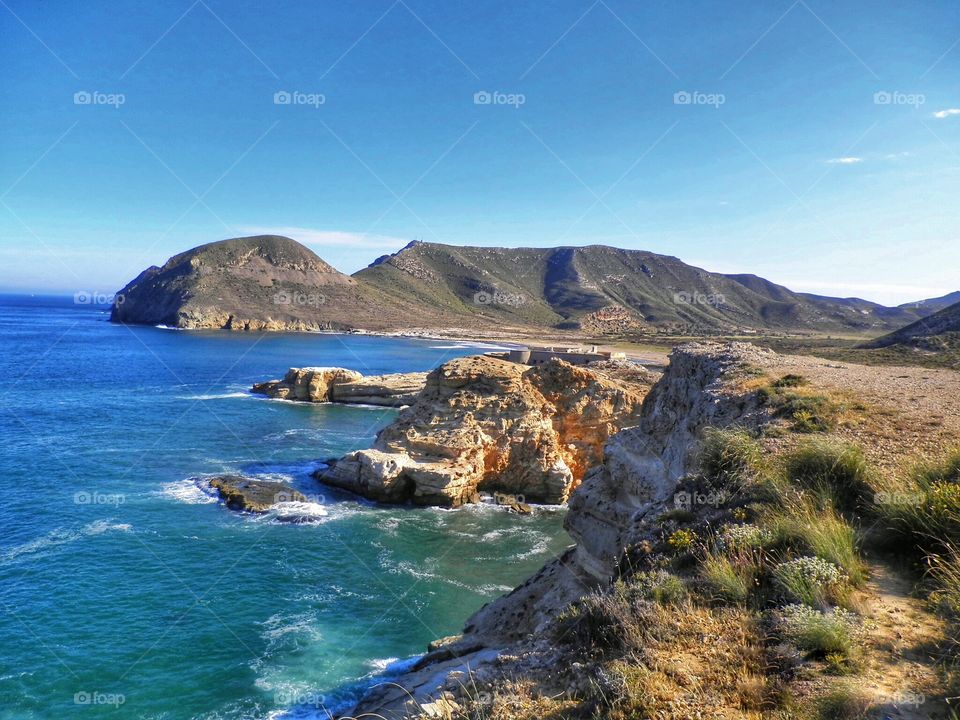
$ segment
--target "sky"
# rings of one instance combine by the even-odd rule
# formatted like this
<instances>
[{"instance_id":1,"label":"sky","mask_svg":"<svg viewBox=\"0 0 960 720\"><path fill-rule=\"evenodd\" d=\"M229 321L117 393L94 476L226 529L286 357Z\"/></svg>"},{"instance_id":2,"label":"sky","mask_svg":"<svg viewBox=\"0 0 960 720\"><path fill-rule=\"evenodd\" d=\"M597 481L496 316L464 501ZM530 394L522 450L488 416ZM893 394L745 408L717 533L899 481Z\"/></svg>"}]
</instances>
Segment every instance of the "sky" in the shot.
<instances>
[{"instance_id":1,"label":"sky","mask_svg":"<svg viewBox=\"0 0 960 720\"><path fill-rule=\"evenodd\" d=\"M279 0L0 1L0 291L113 293L144 268L207 241L268 232L293 236L343 272L352 272L414 239L463 245L538 246L605 244L672 255L711 271L756 273L793 289L895 304L957 290L960 286L960 19L955 0L903 1L745 0L674 2L623 0L357 0L350 2Z\"/></svg>"}]
</instances>

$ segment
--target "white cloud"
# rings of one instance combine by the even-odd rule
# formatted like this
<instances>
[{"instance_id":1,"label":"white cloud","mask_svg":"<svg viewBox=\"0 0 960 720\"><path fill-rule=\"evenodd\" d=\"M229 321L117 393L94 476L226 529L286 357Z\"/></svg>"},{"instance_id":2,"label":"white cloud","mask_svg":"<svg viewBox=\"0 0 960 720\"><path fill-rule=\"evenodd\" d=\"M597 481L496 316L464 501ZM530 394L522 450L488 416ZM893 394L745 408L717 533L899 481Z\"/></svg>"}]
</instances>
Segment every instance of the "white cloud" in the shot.
<instances>
[{"instance_id":1,"label":"white cloud","mask_svg":"<svg viewBox=\"0 0 960 720\"><path fill-rule=\"evenodd\" d=\"M847 165L861 163L863 158L848 156L846 157L832 158L827 161L828 164L840 164Z\"/></svg>"},{"instance_id":2,"label":"white cloud","mask_svg":"<svg viewBox=\"0 0 960 720\"><path fill-rule=\"evenodd\" d=\"M940 119L944 119L951 116L960 115L960 108L950 108L944 110L938 111L933 114L934 117Z\"/></svg>"},{"instance_id":3,"label":"white cloud","mask_svg":"<svg viewBox=\"0 0 960 720\"><path fill-rule=\"evenodd\" d=\"M898 153L891 153L884 156L886 160L893 160L908 157L912 157L914 153L907 151L903 151Z\"/></svg>"},{"instance_id":4,"label":"white cloud","mask_svg":"<svg viewBox=\"0 0 960 720\"><path fill-rule=\"evenodd\" d=\"M409 243L410 239L406 239L390 236L376 234L294 227L254 227L248 226L240 229L246 234L254 235L269 234L286 236L310 246L325 247L345 247L379 249L398 249Z\"/></svg>"}]
</instances>

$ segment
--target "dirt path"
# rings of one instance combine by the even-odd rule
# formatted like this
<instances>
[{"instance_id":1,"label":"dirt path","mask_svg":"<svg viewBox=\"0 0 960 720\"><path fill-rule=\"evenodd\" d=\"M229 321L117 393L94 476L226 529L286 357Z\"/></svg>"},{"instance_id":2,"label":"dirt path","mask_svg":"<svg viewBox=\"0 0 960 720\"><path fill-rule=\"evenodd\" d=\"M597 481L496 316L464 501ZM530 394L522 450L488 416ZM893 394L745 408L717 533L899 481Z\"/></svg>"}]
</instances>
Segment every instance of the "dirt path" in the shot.
<instances>
[{"instance_id":1,"label":"dirt path","mask_svg":"<svg viewBox=\"0 0 960 720\"><path fill-rule=\"evenodd\" d=\"M936 649L944 634L943 622L927 609L923 601L910 596L911 583L886 566L874 564L871 568L872 576L866 587L868 597L864 610L868 634L863 646L866 664L863 674L855 679L855 684L866 691L883 710L883 717L892 720L923 720L949 717L936 664Z\"/></svg>"}]
</instances>

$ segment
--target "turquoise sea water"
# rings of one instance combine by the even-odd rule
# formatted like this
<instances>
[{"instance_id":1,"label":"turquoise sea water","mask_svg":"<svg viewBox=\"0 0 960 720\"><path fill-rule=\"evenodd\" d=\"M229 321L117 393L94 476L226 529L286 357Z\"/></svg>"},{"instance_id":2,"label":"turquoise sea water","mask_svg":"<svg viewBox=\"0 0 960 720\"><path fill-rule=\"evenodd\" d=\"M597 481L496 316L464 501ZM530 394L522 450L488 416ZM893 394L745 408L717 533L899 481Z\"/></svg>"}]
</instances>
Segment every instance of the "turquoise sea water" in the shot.
<instances>
[{"instance_id":1,"label":"turquoise sea water","mask_svg":"<svg viewBox=\"0 0 960 720\"><path fill-rule=\"evenodd\" d=\"M384 673L394 672L433 638L458 632L469 613L524 579L567 544L560 511L545 510L522 518L489 506L453 511L375 506L313 484L308 474L320 461L366 445L395 412L376 408L301 405L257 398L246 393L252 382L281 376L288 366L338 365L370 373L423 370L478 349L443 342L355 336L201 333L111 325L102 308L55 299L0 296L0 718L249 718L324 717ZM284 480L314 497L305 520L231 513L199 489L192 478L226 471Z\"/></svg>"}]
</instances>

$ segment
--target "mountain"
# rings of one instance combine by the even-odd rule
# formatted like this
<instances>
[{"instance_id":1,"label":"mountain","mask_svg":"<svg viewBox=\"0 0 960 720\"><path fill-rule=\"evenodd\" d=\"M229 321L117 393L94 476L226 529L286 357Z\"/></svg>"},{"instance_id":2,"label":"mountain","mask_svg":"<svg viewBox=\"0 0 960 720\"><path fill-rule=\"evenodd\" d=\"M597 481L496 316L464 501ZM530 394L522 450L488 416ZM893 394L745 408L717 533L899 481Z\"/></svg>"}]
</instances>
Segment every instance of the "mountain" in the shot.
<instances>
[{"instance_id":1,"label":"mountain","mask_svg":"<svg viewBox=\"0 0 960 720\"><path fill-rule=\"evenodd\" d=\"M543 326L559 329L579 329L594 333L622 334L654 327L688 333L733 332L752 329L833 332L881 332L913 322L917 313L856 299L838 299L798 293L753 275L722 275L688 265L676 258L649 252L600 246L517 249L451 246L418 241L356 273L353 277L378 286L397 298L411 298L426 306L442 308L447 312L485 318L487 322Z\"/></svg>"},{"instance_id":2,"label":"mountain","mask_svg":"<svg viewBox=\"0 0 960 720\"><path fill-rule=\"evenodd\" d=\"M117 294L111 314L113 322L157 324L183 328L212 328L258 330L334 330L361 327L380 328L408 311L403 302L390 299L376 289L337 271L306 247L289 238L277 236L253 236L221 241L203 245L170 258L162 267L153 266L144 271Z\"/></svg>"},{"instance_id":3,"label":"mountain","mask_svg":"<svg viewBox=\"0 0 960 720\"><path fill-rule=\"evenodd\" d=\"M901 346L933 352L960 350L960 301L927 317L921 319L903 328L865 344L861 347L872 348L882 348L894 346Z\"/></svg>"},{"instance_id":4,"label":"mountain","mask_svg":"<svg viewBox=\"0 0 960 720\"><path fill-rule=\"evenodd\" d=\"M150 267L119 292L110 318L117 322L160 324L178 327L259 330L394 330L416 328L455 328L480 331L500 330L510 332L575 331L594 336L626 336L656 330L684 334L708 334L754 332L885 333L913 322L921 315L915 310L885 307L865 300L832 298L798 293L754 275L722 275L691 266L674 257L604 246L537 248L464 247L414 241L396 253L382 257L352 276L343 275L293 239L276 236L256 236L210 243L172 257L161 267Z\"/></svg>"},{"instance_id":5,"label":"mountain","mask_svg":"<svg viewBox=\"0 0 960 720\"><path fill-rule=\"evenodd\" d=\"M940 297L917 301L912 303L907 303L899 306L900 308L918 312L923 316L933 314L954 304L960 302L960 291L956 291Z\"/></svg>"}]
</instances>

